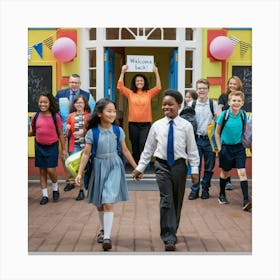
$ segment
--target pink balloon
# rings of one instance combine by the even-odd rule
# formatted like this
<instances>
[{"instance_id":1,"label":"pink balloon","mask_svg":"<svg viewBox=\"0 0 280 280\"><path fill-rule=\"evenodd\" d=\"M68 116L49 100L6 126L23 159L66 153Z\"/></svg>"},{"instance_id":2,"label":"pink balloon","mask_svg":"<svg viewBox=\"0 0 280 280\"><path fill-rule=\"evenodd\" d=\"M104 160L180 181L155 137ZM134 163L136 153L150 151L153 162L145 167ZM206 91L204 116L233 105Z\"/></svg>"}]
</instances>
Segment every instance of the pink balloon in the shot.
<instances>
[{"instance_id":1,"label":"pink balloon","mask_svg":"<svg viewBox=\"0 0 280 280\"><path fill-rule=\"evenodd\" d=\"M219 60L224 60L226 59L232 54L233 50L233 46L232 42L228 37L224 36L218 36L211 41L209 48L211 55L215 58Z\"/></svg>"},{"instance_id":2,"label":"pink balloon","mask_svg":"<svg viewBox=\"0 0 280 280\"><path fill-rule=\"evenodd\" d=\"M52 52L55 57L58 61L65 62L71 61L75 56L76 54L76 46L75 42L71 39L67 37L61 37L55 41L52 47Z\"/></svg>"}]
</instances>

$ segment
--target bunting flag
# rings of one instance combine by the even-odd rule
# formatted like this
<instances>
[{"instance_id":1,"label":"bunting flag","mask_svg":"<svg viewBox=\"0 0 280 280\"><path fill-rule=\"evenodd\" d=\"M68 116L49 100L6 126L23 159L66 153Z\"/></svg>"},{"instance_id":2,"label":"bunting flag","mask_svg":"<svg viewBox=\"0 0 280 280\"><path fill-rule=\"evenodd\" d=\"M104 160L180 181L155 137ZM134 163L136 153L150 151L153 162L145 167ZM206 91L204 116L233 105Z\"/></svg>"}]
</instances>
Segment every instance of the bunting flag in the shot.
<instances>
[{"instance_id":1,"label":"bunting flag","mask_svg":"<svg viewBox=\"0 0 280 280\"><path fill-rule=\"evenodd\" d=\"M42 48L43 44L41 43L39 43L33 46L37 52L40 56L42 59Z\"/></svg>"},{"instance_id":2,"label":"bunting flag","mask_svg":"<svg viewBox=\"0 0 280 280\"><path fill-rule=\"evenodd\" d=\"M43 40L44 45L46 45L51 51L54 42L53 39L52 35L51 37L46 38L48 39Z\"/></svg>"},{"instance_id":3,"label":"bunting flag","mask_svg":"<svg viewBox=\"0 0 280 280\"><path fill-rule=\"evenodd\" d=\"M251 44L241 41L240 42L240 55L244 55L247 51L250 46L251 48Z\"/></svg>"},{"instance_id":4,"label":"bunting flag","mask_svg":"<svg viewBox=\"0 0 280 280\"><path fill-rule=\"evenodd\" d=\"M231 36L230 39L231 40L234 47L240 42L240 40L234 36Z\"/></svg>"},{"instance_id":5,"label":"bunting flag","mask_svg":"<svg viewBox=\"0 0 280 280\"><path fill-rule=\"evenodd\" d=\"M32 59L31 58L32 52L32 46L30 47L29 45L28 50L28 60Z\"/></svg>"}]
</instances>

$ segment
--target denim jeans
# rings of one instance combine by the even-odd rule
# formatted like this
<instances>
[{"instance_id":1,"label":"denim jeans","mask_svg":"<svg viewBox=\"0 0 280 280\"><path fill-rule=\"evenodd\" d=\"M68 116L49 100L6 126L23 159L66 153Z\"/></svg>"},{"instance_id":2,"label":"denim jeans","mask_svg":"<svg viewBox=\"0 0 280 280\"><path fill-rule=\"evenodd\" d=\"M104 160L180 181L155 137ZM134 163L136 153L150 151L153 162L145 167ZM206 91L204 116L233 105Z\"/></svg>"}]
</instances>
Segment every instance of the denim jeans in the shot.
<instances>
[{"instance_id":1,"label":"denim jeans","mask_svg":"<svg viewBox=\"0 0 280 280\"><path fill-rule=\"evenodd\" d=\"M212 150L211 144L210 143L208 139L204 139L198 138L196 141L199 153L200 158L199 173L199 183L196 185L192 185L191 189L194 191L198 192L200 188L200 183L202 188L208 191L210 186L210 182L213 174L213 170L215 165L215 161L216 155ZM202 159L203 157L204 161L204 173L203 177L200 182L201 175Z\"/></svg>"}]
</instances>

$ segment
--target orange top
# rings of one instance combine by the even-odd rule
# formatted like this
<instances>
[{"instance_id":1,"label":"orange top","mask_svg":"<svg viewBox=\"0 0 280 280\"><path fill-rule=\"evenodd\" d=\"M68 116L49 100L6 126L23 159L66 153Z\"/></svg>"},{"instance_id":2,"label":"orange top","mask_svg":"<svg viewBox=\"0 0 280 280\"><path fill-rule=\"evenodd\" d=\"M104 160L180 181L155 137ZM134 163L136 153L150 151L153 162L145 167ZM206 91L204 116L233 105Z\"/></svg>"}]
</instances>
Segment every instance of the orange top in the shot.
<instances>
[{"instance_id":1,"label":"orange top","mask_svg":"<svg viewBox=\"0 0 280 280\"><path fill-rule=\"evenodd\" d=\"M124 84L122 81L118 81L117 86L117 88L121 93L124 96L128 99L129 110L128 119L129 122L152 122L152 118L151 99L153 98L160 92L161 88L157 87L155 87L147 91L143 91L141 90L136 93L135 93L130 89L124 86Z\"/></svg>"}]
</instances>

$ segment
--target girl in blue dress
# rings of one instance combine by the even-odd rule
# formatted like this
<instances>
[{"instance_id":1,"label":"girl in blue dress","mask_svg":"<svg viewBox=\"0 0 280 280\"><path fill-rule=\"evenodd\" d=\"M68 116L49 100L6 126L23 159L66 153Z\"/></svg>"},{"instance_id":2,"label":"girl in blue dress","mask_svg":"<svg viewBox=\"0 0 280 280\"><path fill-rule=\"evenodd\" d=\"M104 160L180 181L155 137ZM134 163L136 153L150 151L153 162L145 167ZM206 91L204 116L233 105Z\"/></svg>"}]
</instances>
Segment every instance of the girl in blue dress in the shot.
<instances>
[{"instance_id":1,"label":"girl in blue dress","mask_svg":"<svg viewBox=\"0 0 280 280\"><path fill-rule=\"evenodd\" d=\"M129 196L125 176L125 171L123 163L117 151L117 137L114 132L112 124L115 124L116 114L116 105L111 99L102 98L97 102L93 113L89 118L87 124L87 133L85 137L86 145L82 156L78 174L75 180L78 186L81 184L82 176L83 171L91 155L92 146L94 142L93 132L91 128L98 127L99 131L98 143L94 159L93 170L88 187L88 202L94 204L97 208L101 228L97 239L98 243L102 243L104 252L112 248L112 243L110 237L113 221L113 204L121 201L125 201L129 200ZM123 130L119 127L120 131L120 135L119 139L123 155L134 169L137 165L132 156L125 143L125 136Z\"/></svg>"}]
</instances>

